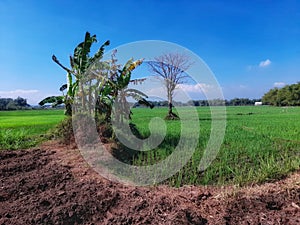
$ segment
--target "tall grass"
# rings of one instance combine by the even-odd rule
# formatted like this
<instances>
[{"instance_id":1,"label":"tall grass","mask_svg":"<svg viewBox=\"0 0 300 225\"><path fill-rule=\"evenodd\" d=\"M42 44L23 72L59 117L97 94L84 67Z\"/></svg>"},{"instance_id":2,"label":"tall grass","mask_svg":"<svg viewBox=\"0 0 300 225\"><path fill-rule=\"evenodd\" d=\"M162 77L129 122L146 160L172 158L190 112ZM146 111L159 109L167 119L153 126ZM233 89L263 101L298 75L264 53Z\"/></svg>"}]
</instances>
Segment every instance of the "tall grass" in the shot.
<instances>
[{"instance_id":1,"label":"tall grass","mask_svg":"<svg viewBox=\"0 0 300 225\"><path fill-rule=\"evenodd\" d=\"M222 146L216 158L206 171L198 171L199 163L209 138L211 124L209 107L199 107L198 110L200 125L200 133L198 146L189 162L180 171L163 183L175 186L181 186L187 184L216 184L220 185L227 184L237 184L242 185L252 183L257 183L280 178L290 172L300 168L300 108L250 107L227 107L227 125L226 132ZM167 134L165 139L157 149L150 151L141 153L134 159L134 164L138 166L152 164L165 158L171 153L175 146L180 135L180 121L167 121ZM133 121L144 136L149 135L148 123L152 116L164 117L166 112L164 108L152 109L151 113L147 112L146 109L134 109L133 114Z\"/></svg>"}]
</instances>

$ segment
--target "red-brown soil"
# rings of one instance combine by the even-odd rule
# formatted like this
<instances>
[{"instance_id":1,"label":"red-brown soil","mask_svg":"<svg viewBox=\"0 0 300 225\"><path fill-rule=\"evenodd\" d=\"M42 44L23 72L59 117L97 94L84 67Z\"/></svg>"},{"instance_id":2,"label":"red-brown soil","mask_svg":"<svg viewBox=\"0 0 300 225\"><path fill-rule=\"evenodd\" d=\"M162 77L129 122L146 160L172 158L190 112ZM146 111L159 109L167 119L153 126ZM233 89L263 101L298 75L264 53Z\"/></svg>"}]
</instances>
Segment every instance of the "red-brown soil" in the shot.
<instances>
[{"instance_id":1,"label":"red-brown soil","mask_svg":"<svg viewBox=\"0 0 300 225\"><path fill-rule=\"evenodd\" d=\"M179 224L231 224L300 224L300 170L283 180L250 187L238 188L233 186L219 187L208 186L204 187L186 186L178 189L165 186L151 187L136 187L126 186L106 180L93 171L82 158L79 151L53 143L46 143L38 149L14 151L0 151L0 224L22 225L27 224Z\"/></svg>"}]
</instances>

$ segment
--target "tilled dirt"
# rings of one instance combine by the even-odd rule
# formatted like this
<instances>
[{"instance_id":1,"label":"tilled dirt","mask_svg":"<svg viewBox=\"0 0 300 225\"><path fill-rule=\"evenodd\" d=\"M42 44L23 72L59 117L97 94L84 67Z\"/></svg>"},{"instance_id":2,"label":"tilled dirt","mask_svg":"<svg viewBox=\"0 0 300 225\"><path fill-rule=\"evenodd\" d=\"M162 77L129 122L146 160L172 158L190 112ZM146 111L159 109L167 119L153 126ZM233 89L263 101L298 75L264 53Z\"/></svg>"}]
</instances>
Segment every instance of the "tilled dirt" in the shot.
<instances>
[{"instance_id":1,"label":"tilled dirt","mask_svg":"<svg viewBox=\"0 0 300 225\"><path fill-rule=\"evenodd\" d=\"M191 186L186 186L178 189L165 186L151 187L133 187L111 182L102 178L90 168L82 158L78 150L69 148L53 143L48 143L38 149L14 151L0 151L0 224L22 225L27 224L179 224L296 224L300 224L300 170L283 180L258 186L239 188L231 186L221 187L203 186L199 187Z\"/></svg>"}]
</instances>

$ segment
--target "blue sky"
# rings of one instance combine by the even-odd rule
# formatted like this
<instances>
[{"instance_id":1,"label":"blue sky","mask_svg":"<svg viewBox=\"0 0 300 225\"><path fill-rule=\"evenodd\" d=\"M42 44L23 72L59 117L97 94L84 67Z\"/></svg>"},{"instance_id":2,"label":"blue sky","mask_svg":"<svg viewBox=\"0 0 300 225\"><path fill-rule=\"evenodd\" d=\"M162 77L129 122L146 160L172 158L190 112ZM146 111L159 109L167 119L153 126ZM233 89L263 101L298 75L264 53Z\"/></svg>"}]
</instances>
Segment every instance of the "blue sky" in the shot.
<instances>
[{"instance_id":1,"label":"blue sky","mask_svg":"<svg viewBox=\"0 0 300 225\"><path fill-rule=\"evenodd\" d=\"M97 35L99 42L96 47L108 39L112 42L108 50L127 43L143 40L162 40L176 43L189 49L202 58L214 73L227 99L239 97L259 98L271 88L300 81L300 1L293 0L279 1L178 1L174 0L106 1L93 0L89 1L33 0L0 0L0 18L1 22L0 31L0 97L14 97L21 96L27 98L30 104L35 104L45 96L60 94L58 88L65 83L65 72L51 61L51 57L54 53L64 65L68 65L68 58L77 44L83 40L86 31Z\"/></svg>"}]
</instances>

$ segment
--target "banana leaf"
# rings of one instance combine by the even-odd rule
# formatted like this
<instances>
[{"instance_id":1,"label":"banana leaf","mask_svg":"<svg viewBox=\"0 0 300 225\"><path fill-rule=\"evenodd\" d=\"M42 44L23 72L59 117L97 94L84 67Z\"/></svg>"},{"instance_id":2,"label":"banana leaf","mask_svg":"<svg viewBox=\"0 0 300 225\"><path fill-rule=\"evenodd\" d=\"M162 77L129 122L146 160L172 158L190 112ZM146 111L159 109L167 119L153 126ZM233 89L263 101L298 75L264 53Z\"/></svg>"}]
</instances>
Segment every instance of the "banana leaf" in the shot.
<instances>
[{"instance_id":1,"label":"banana leaf","mask_svg":"<svg viewBox=\"0 0 300 225\"><path fill-rule=\"evenodd\" d=\"M39 102L39 105L43 106L44 105L48 103L52 103L52 106L56 107L55 106L65 103L64 102L64 97L62 96L51 96L49 97L48 97Z\"/></svg>"}]
</instances>

